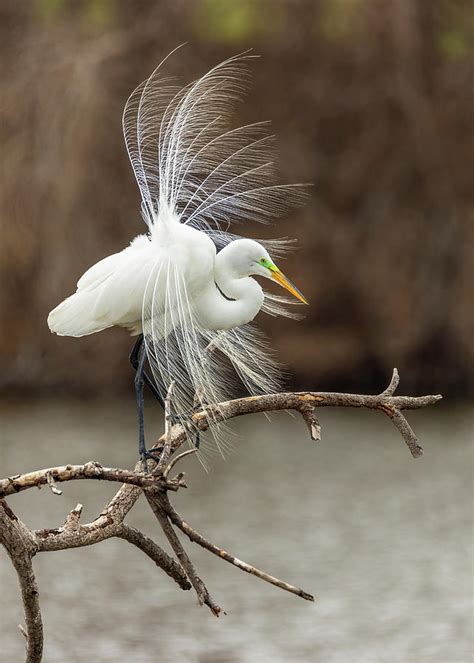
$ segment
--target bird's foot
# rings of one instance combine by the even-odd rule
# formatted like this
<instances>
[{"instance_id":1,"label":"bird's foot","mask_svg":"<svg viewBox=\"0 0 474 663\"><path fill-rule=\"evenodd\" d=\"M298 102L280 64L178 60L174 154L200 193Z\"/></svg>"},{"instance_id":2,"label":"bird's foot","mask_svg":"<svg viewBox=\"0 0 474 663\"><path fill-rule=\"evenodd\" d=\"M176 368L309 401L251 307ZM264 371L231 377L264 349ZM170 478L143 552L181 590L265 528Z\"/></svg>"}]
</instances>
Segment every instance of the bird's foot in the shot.
<instances>
[{"instance_id":1,"label":"bird's foot","mask_svg":"<svg viewBox=\"0 0 474 663\"><path fill-rule=\"evenodd\" d=\"M140 458L143 466L143 470L146 474L148 471L148 459L153 460L157 465L161 459L161 454L163 450L163 447L158 447L150 451L146 450L140 452Z\"/></svg>"}]
</instances>

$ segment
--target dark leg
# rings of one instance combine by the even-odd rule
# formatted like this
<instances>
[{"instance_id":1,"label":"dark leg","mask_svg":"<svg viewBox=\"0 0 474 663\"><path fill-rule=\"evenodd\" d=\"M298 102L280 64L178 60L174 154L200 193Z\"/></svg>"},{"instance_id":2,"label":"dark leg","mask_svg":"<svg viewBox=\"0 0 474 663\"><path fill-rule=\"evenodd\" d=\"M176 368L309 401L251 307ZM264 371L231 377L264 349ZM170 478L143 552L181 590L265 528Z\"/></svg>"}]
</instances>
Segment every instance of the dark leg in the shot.
<instances>
[{"instance_id":1,"label":"dark leg","mask_svg":"<svg viewBox=\"0 0 474 663\"><path fill-rule=\"evenodd\" d=\"M130 362L137 373L139 368L140 357L143 355L142 377L143 382L148 387L160 404L163 410L165 406L163 398L152 380L147 374L144 369L145 354L144 350L145 350L143 334L140 334L129 356Z\"/></svg>"},{"instance_id":2,"label":"dark leg","mask_svg":"<svg viewBox=\"0 0 474 663\"><path fill-rule=\"evenodd\" d=\"M165 403L160 393L154 383L147 374L144 369L146 357L143 333L140 334L130 354L129 358L132 365L136 372L135 381L135 388L138 412L139 428L139 452L140 456L144 462L146 472L146 458L151 458L158 462L158 457L148 453L145 446L144 433L144 402L143 387L145 383L163 408L165 410ZM199 431L196 431L195 442L195 447L199 449L200 443L200 436ZM172 423L183 423L181 417L172 415L171 419Z\"/></svg>"},{"instance_id":3,"label":"dark leg","mask_svg":"<svg viewBox=\"0 0 474 663\"><path fill-rule=\"evenodd\" d=\"M144 387L143 373L145 357L144 346L139 349L136 368L135 383L135 389L137 406L139 433L139 454L146 465L146 451L144 435L144 406L143 385Z\"/></svg>"},{"instance_id":4,"label":"dark leg","mask_svg":"<svg viewBox=\"0 0 474 663\"><path fill-rule=\"evenodd\" d=\"M145 347L142 343L138 351L136 368L135 383L135 388L138 416L139 438L138 448L140 457L143 461L145 473L147 470L147 458L151 458L157 462L159 461L159 458L146 450L144 430L144 398L143 389L145 380L144 377L144 365L146 356L145 351Z\"/></svg>"}]
</instances>

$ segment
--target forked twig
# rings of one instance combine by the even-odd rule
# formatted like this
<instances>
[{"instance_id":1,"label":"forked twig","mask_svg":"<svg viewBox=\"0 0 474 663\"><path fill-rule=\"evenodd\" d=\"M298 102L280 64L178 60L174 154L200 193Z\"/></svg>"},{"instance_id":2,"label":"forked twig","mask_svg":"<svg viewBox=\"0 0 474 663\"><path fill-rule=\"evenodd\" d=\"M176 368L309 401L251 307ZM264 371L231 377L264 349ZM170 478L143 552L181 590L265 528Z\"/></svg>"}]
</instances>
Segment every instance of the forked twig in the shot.
<instances>
[{"instance_id":1,"label":"forked twig","mask_svg":"<svg viewBox=\"0 0 474 663\"><path fill-rule=\"evenodd\" d=\"M214 615L217 617L221 614L221 609L211 596L207 588L202 580L197 574L193 564L184 549L168 519L167 515L161 507L161 499L162 494L156 489L152 488L145 491L145 495L153 511L169 542L196 592L198 599L200 605L204 604L208 606Z\"/></svg>"},{"instance_id":2,"label":"forked twig","mask_svg":"<svg viewBox=\"0 0 474 663\"><path fill-rule=\"evenodd\" d=\"M39 552L62 550L90 545L114 537L126 540L149 557L183 589L194 588L200 604L206 604L217 617L222 611L211 596L182 545L173 526L177 527L193 541L217 556L244 571L307 600L314 600L312 595L272 576L235 557L206 539L186 522L171 505L167 493L185 487L184 474L180 473L173 479L167 478L179 460L197 450L191 449L169 458L187 439L186 425L180 424L171 425L171 384L166 401L165 431L153 448L161 447L162 453L159 464L150 458L151 473L143 474L140 461L132 471L115 468L105 468L95 462L54 467L9 477L0 481L0 542L6 549L18 573L24 606L26 628L20 627L27 640L27 663L40 663L43 644L42 624L36 582L31 562L32 557ZM200 431L205 431L213 424L250 413L292 410L297 412L303 417L312 439L320 439L320 425L315 415L315 407L343 407L364 408L380 411L391 419L415 458L422 455L415 433L401 411L420 408L437 403L441 395L410 397L394 395L399 382L398 370L394 369L389 386L378 395L345 394L334 392L309 392L270 394L227 401L193 414L193 426ZM92 479L122 482L121 487L94 521L83 524L79 523L83 505L78 504L68 515L61 527L32 531L21 522L2 498L36 486L49 485L54 494L60 495L61 491L56 484L79 479ZM124 523L124 519L143 491L178 560L174 560L151 539L138 530Z\"/></svg>"}]
</instances>

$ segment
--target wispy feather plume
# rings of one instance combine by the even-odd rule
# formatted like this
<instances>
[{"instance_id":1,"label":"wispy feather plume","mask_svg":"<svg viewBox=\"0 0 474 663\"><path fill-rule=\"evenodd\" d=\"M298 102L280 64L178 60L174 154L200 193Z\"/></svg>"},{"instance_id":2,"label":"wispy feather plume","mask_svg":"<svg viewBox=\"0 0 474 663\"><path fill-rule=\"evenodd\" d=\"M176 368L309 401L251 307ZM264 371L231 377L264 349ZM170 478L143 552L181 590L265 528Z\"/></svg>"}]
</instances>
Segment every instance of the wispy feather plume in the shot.
<instances>
[{"instance_id":1,"label":"wispy feather plume","mask_svg":"<svg viewBox=\"0 0 474 663\"><path fill-rule=\"evenodd\" d=\"M275 140L266 121L235 128L229 125L236 104L247 91L250 83L248 61L255 56L244 53L220 63L200 78L182 87L177 79L162 75L165 60L128 98L123 115L123 130L128 153L142 197L142 214L152 235L169 217L207 233L219 249L239 237L228 230L232 223L247 221L268 222L304 202L307 196L305 188L299 185L275 184ZM280 385L281 369L269 350L263 334L252 324L226 331L214 332L201 328L194 315L185 276L177 261L171 255L167 261L162 261L150 275L143 303L143 330L148 358L158 387L164 395L173 380L176 415L187 415L196 404L202 408L233 396L239 384L252 394L275 391ZM262 311L272 315L298 316L286 309L289 299L266 293ZM288 240L271 240L265 243L277 256L288 249ZM225 451L225 439L217 424L211 428L219 449ZM165 298L156 295L164 289Z\"/></svg>"},{"instance_id":2,"label":"wispy feather plume","mask_svg":"<svg viewBox=\"0 0 474 663\"><path fill-rule=\"evenodd\" d=\"M180 221L202 230L227 228L230 224L246 220L266 223L304 202L308 194L302 185L275 184L275 138L269 131L269 122L262 122L231 129L229 124L235 105L247 90L250 82L248 61L255 56L244 54L229 59L219 64L199 79L183 87L178 86L176 79L162 76L161 65L130 95L125 107L123 117L124 134L128 152L141 194L149 226L159 219L159 210L164 204L177 215Z\"/></svg>"}]
</instances>

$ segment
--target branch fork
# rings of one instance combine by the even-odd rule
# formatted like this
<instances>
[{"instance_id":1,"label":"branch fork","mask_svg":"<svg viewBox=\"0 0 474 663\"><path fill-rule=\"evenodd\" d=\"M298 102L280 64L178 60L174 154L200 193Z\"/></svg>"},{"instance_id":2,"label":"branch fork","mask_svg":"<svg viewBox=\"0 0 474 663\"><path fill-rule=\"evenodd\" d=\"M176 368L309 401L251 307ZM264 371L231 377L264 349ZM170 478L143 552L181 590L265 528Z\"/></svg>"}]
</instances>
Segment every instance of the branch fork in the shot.
<instances>
[{"instance_id":1,"label":"branch fork","mask_svg":"<svg viewBox=\"0 0 474 663\"><path fill-rule=\"evenodd\" d=\"M190 526L171 504L167 494L186 487L184 472L180 472L173 478L168 477L180 460L197 452L196 448L175 454L187 439L185 424L172 424L171 407L173 384L171 384L165 400L165 431L150 451L162 451L159 462L149 459L149 472L143 472L141 460L133 470L105 467L94 461L81 465L68 465L19 474L0 480L0 542L6 549L18 574L25 615L25 627L19 627L26 638L27 663L41 662L43 645L43 631L36 579L33 571L32 560L37 553L92 545L112 537L125 540L140 550L184 590L194 588L200 605L207 605L216 617L223 611L210 594L177 536L176 527L192 541L241 570L306 600L313 601L314 597L304 590L279 579L239 559L210 541ZM418 397L394 396L400 380L395 368L389 384L379 395L346 394L333 392L307 392L270 394L222 402L192 415L193 426L205 432L211 424L252 413L291 410L298 412L304 420L312 440L321 440L321 426L315 414L316 407L351 407L377 410L388 416L401 435L415 459L424 453L402 410L422 408L436 403L442 396L438 395ZM63 526L32 531L16 517L4 498L34 487L48 486L55 496L63 494L57 484L80 479L103 480L122 483L121 487L95 520L81 525L82 504L78 505L68 513ZM143 492L174 553L174 559L149 537L123 521Z\"/></svg>"}]
</instances>

